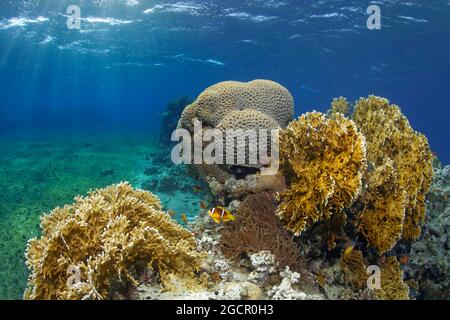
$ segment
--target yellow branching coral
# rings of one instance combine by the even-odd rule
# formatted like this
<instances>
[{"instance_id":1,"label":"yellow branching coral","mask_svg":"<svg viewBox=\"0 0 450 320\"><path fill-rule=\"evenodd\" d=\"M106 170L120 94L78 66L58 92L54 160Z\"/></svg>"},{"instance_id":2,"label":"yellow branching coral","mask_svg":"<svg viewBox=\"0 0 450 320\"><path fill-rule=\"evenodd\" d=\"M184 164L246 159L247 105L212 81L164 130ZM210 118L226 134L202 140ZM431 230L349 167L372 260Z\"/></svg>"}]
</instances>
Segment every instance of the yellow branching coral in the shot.
<instances>
[{"instance_id":1,"label":"yellow branching coral","mask_svg":"<svg viewBox=\"0 0 450 320\"><path fill-rule=\"evenodd\" d=\"M353 119L366 138L367 144L367 158L373 167L384 166L386 159L391 159L396 173L398 189L405 191L406 196L405 205L405 219L403 225L403 238L408 240L417 238L420 234L421 229L420 224L424 220L425 210L425 196L431 184L432 176L432 154L425 136L413 130L398 106L390 104L387 99L373 96L359 100L356 105ZM389 203L389 206L399 207L402 197L396 197L397 204Z\"/></svg>"},{"instance_id":2,"label":"yellow branching coral","mask_svg":"<svg viewBox=\"0 0 450 320\"><path fill-rule=\"evenodd\" d=\"M349 115L351 107L349 103L345 97L341 97L337 98L334 98L331 105L331 109L329 111L329 115L332 116L336 114L341 113L339 114Z\"/></svg>"},{"instance_id":3,"label":"yellow branching coral","mask_svg":"<svg viewBox=\"0 0 450 320\"><path fill-rule=\"evenodd\" d=\"M399 189L398 181L392 160L386 159L383 165L379 166L373 171L368 173L367 182L367 188L362 199L364 207L363 211L358 216L357 229L366 239L370 245L377 248L379 253L382 254L392 249L392 248L402 236L402 231L404 222L406 194L403 190Z\"/></svg>"},{"instance_id":4,"label":"yellow branching coral","mask_svg":"<svg viewBox=\"0 0 450 320\"><path fill-rule=\"evenodd\" d=\"M380 265L381 277L381 289L375 291L375 295L378 299L385 300L409 300L409 289L403 280L403 271L401 270L400 265L396 257L390 256Z\"/></svg>"},{"instance_id":5,"label":"yellow branching coral","mask_svg":"<svg viewBox=\"0 0 450 320\"><path fill-rule=\"evenodd\" d=\"M381 300L404 300L409 299L409 289L403 280L403 272L396 257L395 256L385 257L383 262L379 265L380 288L374 289L374 297ZM364 258L362 252L358 250L353 250L349 252L344 252L340 259L339 263L341 270L343 273L345 282L360 290L367 288L367 281L369 278L369 274L367 273L368 263Z\"/></svg>"},{"instance_id":6,"label":"yellow branching coral","mask_svg":"<svg viewBox=\"0 0 450 320\"><path fill-rule=\"evenodd\" d=\"M113 286L129 284L136 285L135 275L139 268L149 267L158 273L163 285L170 282L173 275L188 279L192 279L199 268L203 255L197 252L195 239L191 233L171 220L170 216L161 211L161 205L157 197L148 192L133 189L128 183L122 183L88 193L88 197L77 197L74 204L55 209L50 213L43 216L41 220L42 235L41 239L30 239L26 254L27 264L31 271L28 287L23 297L27 299L107 299L110 295Z\"/></svg>"},{"instance_id":7,"label":"yellow branching coral","mask_svg":"<svg viewBox=\"0 0 450 320\"><path fill-rule=\"evenodd\" d=\"M287 229L298 235L306 228L318 221L328 219L335 213L351 205L360 192L362 175L365 170L366 163L364 138L358 131L354 122L337 113L333 120L318 112L312 112L304 115L289 124L288 128L281 133L280 140L280 153L283 169L291 177L290 188L280 195L281 203L277 212Z\"/></svg>"},{"instance_id":8,"label":"yellow branching coral","mask_svg":"<svg viewBox=\"0 0 450 320\"><path fill-rule=\"evenodd\" d=\"M364 258L361 251L357 250L353 250L349 252L344 252L339 261L339 265L344 275L345 282L353 286L357 289L362 289L366 288L368 276L366 271L368 266L367 262Z\"/></svg>"}]
</instances>

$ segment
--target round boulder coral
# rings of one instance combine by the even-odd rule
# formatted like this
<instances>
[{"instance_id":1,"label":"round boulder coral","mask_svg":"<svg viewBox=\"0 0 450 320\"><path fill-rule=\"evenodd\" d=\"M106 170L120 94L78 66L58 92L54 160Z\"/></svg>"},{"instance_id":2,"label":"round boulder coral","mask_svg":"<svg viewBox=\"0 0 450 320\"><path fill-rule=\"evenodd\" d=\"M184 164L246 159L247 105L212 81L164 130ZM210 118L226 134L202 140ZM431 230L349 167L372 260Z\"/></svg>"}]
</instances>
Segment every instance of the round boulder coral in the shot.
<instances>
[{"instance_id":1,"label":"round boulder coral","mask_svg":"<svg viewBox=\"0 0 450 320\"><path fill-rule=\"evenodd\" d=\"M271 130L277 130L281 128L285 128L292 119L294 111L293 97L286 88L277 83L267 80L255 80L247 83L234 81L223 82L213 85L202 92L194 103L186 107L179 120L178 127L188 130L193 138L199 132L194 132L194 121L198 120L203 129L217 129L222 135L223 140L224 164L192 164L188 165L190 173L199 178L204 179L212 178L222 183L235 175L232 167L237 165L249 168L259 169L264 165L259 157L261 145L266 149L265 155L270 157L271 143ZM227 144L227 135L233 130L240 130L234 138ZM268 132L264 136L260 136L260 129ZM254 174L255 170L245 171L249 174ZM257 156L255 162L252 156ZM231 164L228 160L232 159Z\"/></svg>"}]
</instances>

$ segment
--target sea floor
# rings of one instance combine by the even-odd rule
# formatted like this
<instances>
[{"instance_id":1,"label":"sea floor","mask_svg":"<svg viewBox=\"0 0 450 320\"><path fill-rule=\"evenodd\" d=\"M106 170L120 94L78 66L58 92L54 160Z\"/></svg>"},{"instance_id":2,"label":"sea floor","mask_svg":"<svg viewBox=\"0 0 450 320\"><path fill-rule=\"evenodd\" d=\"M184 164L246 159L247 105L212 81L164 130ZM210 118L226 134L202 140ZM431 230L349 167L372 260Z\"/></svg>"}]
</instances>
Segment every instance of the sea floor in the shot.
<instances>
[{"instance_id":1,"label":"sea floor","mask_svg":"<svg viewBox=\"0 0 450 320\"><path fill-rule=\"evenodd\" d=\"M0 299L21 299L26 284L28 275L24 254L28 239L39 236L40 216L58 206L73 202L75 195L83 195L92 189L101 188L122 181L127 181L139 189L150 181L160 182L162 176L170 182L170 175L164 171L171 171L170 164L161 167L152 161L151 156L161 151L157 144L156 135L148 133L132 133L128 132L100 133L85 132L69 133L48 132L44 133L33 132L26 134L0 134L0 152L2 159L0 163ZM161 191L151 190L159 196L166 210L185 213L189 220L193 220L198 212L198 204L204 195L192 191L167 188Z\"/></svg>"}]
</instances>

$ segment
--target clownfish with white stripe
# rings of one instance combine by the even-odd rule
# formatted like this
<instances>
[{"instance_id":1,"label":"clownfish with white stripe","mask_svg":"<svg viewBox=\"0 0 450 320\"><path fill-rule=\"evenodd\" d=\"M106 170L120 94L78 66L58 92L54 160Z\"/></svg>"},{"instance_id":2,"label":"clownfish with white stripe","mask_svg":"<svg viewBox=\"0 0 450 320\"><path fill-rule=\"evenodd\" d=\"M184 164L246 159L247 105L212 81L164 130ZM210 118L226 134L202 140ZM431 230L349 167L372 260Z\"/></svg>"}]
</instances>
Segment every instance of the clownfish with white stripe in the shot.
<instances>
[{"instance_id":1,"label":"clownfish with white stripe","mask_svg":"<svg viewBox=\"0 0 450 320\"><path fill-rule=\"evenodd\" d=\"M220 207L211 208L213 209L209 210L208 214L216 223L220 224L221 222L225 222L234 221L235 219L234 215L228 210L224 208L219 206Z\"/></svg>"}]
</instances>

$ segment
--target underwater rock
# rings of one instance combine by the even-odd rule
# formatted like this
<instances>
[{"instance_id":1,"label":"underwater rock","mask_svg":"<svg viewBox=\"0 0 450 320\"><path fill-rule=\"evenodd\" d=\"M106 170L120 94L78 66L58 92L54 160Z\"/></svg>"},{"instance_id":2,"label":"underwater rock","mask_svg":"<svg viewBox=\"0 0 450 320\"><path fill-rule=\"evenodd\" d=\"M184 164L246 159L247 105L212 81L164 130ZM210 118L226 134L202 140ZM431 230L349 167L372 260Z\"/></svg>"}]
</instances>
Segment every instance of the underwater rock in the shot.
<instances>
[{"instance_id":1,"label":"underwater rock","mask_svg":"<svg viewBox=\"0 0 450 320\"><path fill-rule=\"evenodd\" d=\"M146 190L151 190L157 192L166 192L183 191L192 192L192 186L195 185L196 181L190 177L186 175L185 169L181 166L172 165L166 167L163 169L155 169L158 167L149 167L145 169L144 174L149 177L142 183L142 187Z\"/></svg>"},{"instance_id":2,"label":"underwater rock","mask_svg":"<svg viewBox=\"0 0 450 320\"><path fill-rule=\"evenodd\" d=\"M285 177L280 173L273 175L264 175L256 174L248 175L243 179L237 179L233 177L229 178L223 185L217 185L214 181L210 183L210 187L213 193L214 194L221 193L226 195L226 200L232 199L236 200L237 199L242 200L248 195L261 193L267 191L276 193L277 192L282 192L286 190L286 184Z\"/></svg>"},{"instance_id":3,"label":"underwater rock","mask_svg":"<svg viewBox=\"0 0 450 320\"><path fill-rule=\"evenodd\" d=\"M173 191L177 189L179 187L177 181L173 178L175 177L168 175L170 174L165 174L159 179L157 190L162 192L169 191Z\"/></svg>"}]
</instances>

